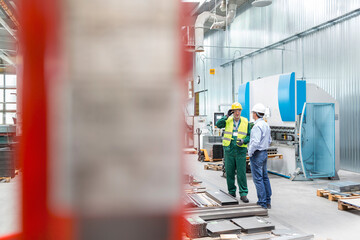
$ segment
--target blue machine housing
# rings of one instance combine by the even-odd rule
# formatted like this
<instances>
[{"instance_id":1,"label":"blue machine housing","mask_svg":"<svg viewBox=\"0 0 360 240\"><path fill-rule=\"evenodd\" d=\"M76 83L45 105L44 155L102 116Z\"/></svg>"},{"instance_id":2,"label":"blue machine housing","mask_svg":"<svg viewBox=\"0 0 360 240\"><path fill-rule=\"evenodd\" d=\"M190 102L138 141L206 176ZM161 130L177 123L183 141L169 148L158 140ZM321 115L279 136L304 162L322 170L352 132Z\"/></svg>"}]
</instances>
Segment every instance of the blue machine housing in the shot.
<instances>
[{"instance_id":1,"label":"blue machine housing","mask_svg":"<svg viewBox=\"0 0 360 240\"><path fill-rule=\"evenodd\" d=\"M306 102L306 81L304 80L297 80L296 84L297 84L296 88L297 98L297 115L300 115L302 113L303 107Z\"/></svg>"},{"instance_id":2,"label":"blue machine housing","mask_svg":"<svg viewBox=\"0 0 360 240\"><path fill-rule=\"evenodd\" d=\"M295 74L293 71L293 73L286 75L282 75L279 77L278 92L278 99L279 109L282 121L288 121L292 122L295 121Z\"/></svg>"},{"instance_id":3,"label":"blue machine housing","mask_svg":"<svg viewBox=\"0 0 360 240\"><path fill-rule=\"evenodd\" d=\"M250 105L249 82L246 83L239 86L238 95L238 102L242 105L243 109L241 113L241 116L246 118L249 119L250 115Z\"/></svg>"}]
</instances>

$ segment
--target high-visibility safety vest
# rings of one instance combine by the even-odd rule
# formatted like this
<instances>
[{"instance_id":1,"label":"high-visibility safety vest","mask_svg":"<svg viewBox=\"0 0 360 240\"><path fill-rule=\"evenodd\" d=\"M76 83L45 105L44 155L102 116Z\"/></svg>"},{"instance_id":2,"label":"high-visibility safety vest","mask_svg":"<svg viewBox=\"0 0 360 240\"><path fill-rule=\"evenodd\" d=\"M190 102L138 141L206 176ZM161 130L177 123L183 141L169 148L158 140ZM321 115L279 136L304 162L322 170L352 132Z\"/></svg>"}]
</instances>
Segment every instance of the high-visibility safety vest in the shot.
<instances>
[{"instance_id":1,"label":"high-visibility safety vest","mask_svg":"<svg viewBox=\"0 0 360 240\"><path fill-rule=\"evenodd\" d=\"M223 142L223 146L229 146L231 141L232 140L234 124L233 117L231 116L226 120L226 124L224 133ZM238 128L238 134L237 138L241 138L243 139L247 136L248 128L248 121L246 118L242 117L241 118L240 126ZM240 147L247 147L247 144L244 144Z\"/></svg>"}]
</instances>

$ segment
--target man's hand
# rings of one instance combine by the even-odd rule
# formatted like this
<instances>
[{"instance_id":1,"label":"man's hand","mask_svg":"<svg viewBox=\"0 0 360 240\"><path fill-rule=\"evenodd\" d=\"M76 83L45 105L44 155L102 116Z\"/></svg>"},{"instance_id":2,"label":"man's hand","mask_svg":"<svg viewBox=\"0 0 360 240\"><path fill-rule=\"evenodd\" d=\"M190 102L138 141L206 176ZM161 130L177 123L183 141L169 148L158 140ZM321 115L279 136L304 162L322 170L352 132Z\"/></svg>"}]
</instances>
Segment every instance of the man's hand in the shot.
<instances>
[{"instance_id":1,"label":"man's hand","mask_svg":"<svg viewBox=\"0 0 360 240\"><path fill-rule=\"evenodd\" d=\"M231 109L229 110L228 111L228 112L226 116L229 117L233 114L234 111Z\"/></svg>"},{"instance_id":2,"label":"man's hand","mask_svg":"<svg viewBox=\"0 0 360 240\"><path fill-rule=\"evenodd\" d=\"M242 139L237 139L237 143L236 141L238 147L240 147L244 144L244 140Z\"/></svg>"}]
</instances>

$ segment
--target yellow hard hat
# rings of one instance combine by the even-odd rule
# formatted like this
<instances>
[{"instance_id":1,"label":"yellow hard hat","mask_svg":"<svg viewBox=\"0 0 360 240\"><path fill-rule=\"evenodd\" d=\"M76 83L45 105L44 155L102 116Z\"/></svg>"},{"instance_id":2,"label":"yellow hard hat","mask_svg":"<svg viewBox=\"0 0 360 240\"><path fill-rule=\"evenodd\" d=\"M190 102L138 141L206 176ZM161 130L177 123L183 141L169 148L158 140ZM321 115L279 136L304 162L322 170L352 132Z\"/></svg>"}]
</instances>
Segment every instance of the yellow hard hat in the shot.
<instances>
[{"instance_id":1,"label":"yellow hard hat","mask_svg":"<svg viewBox=\"0 0 360 240\"><path fill-rule=\"evenodd\" d=\"M242 110L242 105L240 103L236 102L232 104L231 110Z\"/></svg>"}]
</instances>

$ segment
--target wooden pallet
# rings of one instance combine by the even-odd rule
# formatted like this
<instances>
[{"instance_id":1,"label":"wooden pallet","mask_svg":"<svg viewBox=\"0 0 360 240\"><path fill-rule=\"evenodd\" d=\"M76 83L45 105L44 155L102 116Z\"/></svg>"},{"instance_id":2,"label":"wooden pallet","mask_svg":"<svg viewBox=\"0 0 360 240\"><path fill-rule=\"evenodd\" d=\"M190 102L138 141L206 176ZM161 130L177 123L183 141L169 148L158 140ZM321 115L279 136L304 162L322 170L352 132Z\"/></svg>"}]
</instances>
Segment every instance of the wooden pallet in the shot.
<instances>
[{"instance_id":1,"label":"wooden pallet","mask_svg":"<svg viewBox=\"0 0 360 240\"><path fill-rule=\"evenodd\" d=\"M223 167L223 164L213 164L209 163L209 164L204 165L204 169L206 170L210 170L221 171Z\"/></svg>"},{"instance_id":2,"label":"wooden pallet","mask_svg":"<svg viewBox=\"0 0 360 240\"><path fill-rule=\"evenodd\" d=\"M341 198L338 202L338 209L341 210L346 210L353 209L360 210L360 207L358 206L353 205L343 202L343 200L350 199L360 199L360 196L355 196L351 197L346 197L342 199Z\"/></svg>"},{"instance_id":3,"label":"wooden pallet","mask_svg":"<svg viewBox=\"0 0 360 240\"><path fill-rule=\"evenodd\" d=\"M283 155L281 154L268 154L268 160L270 158L274 158L283 159Z\"/></svg>"},{"instance_id":4,"label":"wooden pallet","mask_svg":"<svg viewBox=\"0 0 360 240\"><path fill-rule=\"evenodd\" d=\"M317 192L317 196L326 198L331 201L338 201L339 199L348 198L348 196L344 196L339 194L333 193L330 192L330 191L322 189L318 189ZM356 196L360 196L360 194L356 192L344 192L344 194L348 194L351 196L349 197Z\"/></svg>"},{"instance_id":5,"label":"wooden pallet","mask_svg":"<svg viewBox=\"0 0 360 240\"><path fill-rule=\"evenodd\" d=\"M283 155L281 154L268 154L268 159L272 159L276 158L277 159L283 159ZM246 156L246 159L248 160L251 158L248 156Z\"/></svg>"},{"instance_id":6,"label":"wooden pallet","mask_svg":"<svg viewBox=\"0 0 360 240\"><path fill-rule=\"evenodd\" d=\"M223 159L210 159L211 162L214 162L223 161Z\"/></svg>"}]
</instances>

